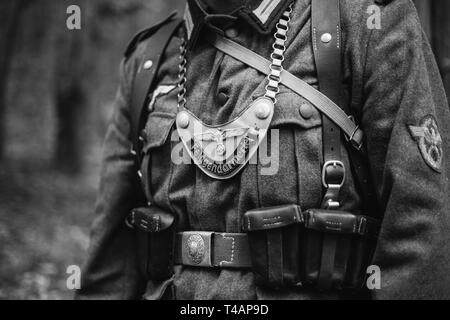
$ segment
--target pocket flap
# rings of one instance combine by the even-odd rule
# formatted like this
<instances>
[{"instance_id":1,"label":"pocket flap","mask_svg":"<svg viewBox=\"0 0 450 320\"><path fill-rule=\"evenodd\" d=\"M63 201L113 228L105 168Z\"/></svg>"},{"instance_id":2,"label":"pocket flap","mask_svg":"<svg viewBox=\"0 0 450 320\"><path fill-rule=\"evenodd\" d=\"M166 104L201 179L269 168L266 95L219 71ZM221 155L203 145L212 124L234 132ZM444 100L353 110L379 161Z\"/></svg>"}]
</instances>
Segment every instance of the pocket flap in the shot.
<instances>
[{"instance_id":1,"label":"pocket flap","mask_svg":"<svg viewBox=\"0 0 450 320\"><path fill-rule=\"evenodd\" d=\"M144 146L143 151L145 154L148 150L162 146L166 141L171 131L173 125L175 121L175 115L170 113L154 112L149 115L144 131Z\"/></svg>"},{"instance_id":2,"label":"pocket flap","mask_svg":"<svg viewBox=\"0 0 450 320\"><path fill-rule=\"evenodd\" d=\"M296 205L287 205L281 206L251 210L245 213L243 219L243 228L244 232L248 232L281 228L287 226L294 224L302 223L304 220L301 211L300 207Z\"/></svg>"}]
</instances>

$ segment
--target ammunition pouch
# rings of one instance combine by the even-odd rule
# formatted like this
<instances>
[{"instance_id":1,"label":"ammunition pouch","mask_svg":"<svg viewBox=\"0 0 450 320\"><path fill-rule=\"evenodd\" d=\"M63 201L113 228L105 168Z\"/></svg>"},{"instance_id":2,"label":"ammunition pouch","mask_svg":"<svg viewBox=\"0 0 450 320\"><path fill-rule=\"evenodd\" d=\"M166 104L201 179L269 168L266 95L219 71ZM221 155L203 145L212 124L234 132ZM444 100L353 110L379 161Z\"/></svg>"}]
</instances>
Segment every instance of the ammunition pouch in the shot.
<instances>
[{"instance_id":1,"label":"ammunition pouch","mask_svg":"<svg viewBox=\"0 0 450 320\"><path fill-rule=\"evenodd\" d=\"M135 228L136 240L138 255L139 270L147 279L160 280L164 280L170 278L173 274L176 227L176 219L174 215L170 214L155 206L140 208L134 209L127 220L128 224Z\"/></svg>"},{"instance_id":2,"label":"ammunition pouch","mask_svg":"<svg viewBox=\"0 0 450 320\"><path fill-rule=\"evenodd\" d=\"M302 213L299 207L295 205L288 205L279 207L259 209L250 211L245 214L243 223L244 231L248 233L252 264L257 283L276 289L289 286L313 287L321 290L338 289L353 289L362 287L366 278L366 270L372 257L376 242L379 225L377 221L365 216L358 216L347 212L316 209Z\"/></svg>"},{"instance_id":3,"label":"ammunition pouch","mask_svg":"<svg viewBox=\"0 0 450 320\"><path fill-rule=\"evenodd\" d=\"M366 270L370 263L374 252L379 228L379 223L374 219L366 216L356 215L347 212L316 209L305 211L305 226L302 234L300 255L302 263L302 278L305 285L311 285L323 290L332 288L337 289L349 289L360 288L364 285L366 277Z\"/></svg>"},{"instance_id":4,"label":"ammunition pouch","mask_svg":"<svg viewBox=\"0 0 450 320\"><path fill-rule=\"evenodd\" d=\"M252 264L256 282L259 284L266 284L274 288L278 288L296 285L300 280L299 268L300 261L298 254L300 247L300 243L299 239L301 230L300 226L303 221L303 216L299 207L294 205L276 207L259 209L247 212L244 216L244 231L248 233Z\"/></svg>"}]
</instances>

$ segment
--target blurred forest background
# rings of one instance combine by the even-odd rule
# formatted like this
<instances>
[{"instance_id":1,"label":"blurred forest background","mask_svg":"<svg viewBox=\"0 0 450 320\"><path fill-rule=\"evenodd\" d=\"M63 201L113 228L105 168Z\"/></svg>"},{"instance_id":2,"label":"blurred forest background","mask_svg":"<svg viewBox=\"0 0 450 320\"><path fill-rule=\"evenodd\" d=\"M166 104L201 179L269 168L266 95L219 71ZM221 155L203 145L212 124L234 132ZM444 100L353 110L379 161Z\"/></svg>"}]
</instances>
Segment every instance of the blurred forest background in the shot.
<instances>
[{"instance_id":1,"label":"blurred forest background","mask_svg":"<svg viewBox=\"0 0 450 320\"><path fill-rule=\"evenodd\" d=\"M70 265L82 265L87 247L98 180L102 143L110 115L118 81L119 64L127 44L134 33L162 19L176 8L182 14L185 0L0 0L0 299L70 299L74 293L66 289L66 268ZM67 30L67 7L78 4L82 13L81 30Z\"/></svg>"},{"instance_id":2,"label":"blurred forest background","mask_svg":"<svg viewBox=\"0 0 450 320\"><path fill-rule=\"evenodd\" d=\"M136 31L158 21L175 9L182 13L185 0L0 0L0 299L69 299L74 294L66 288L66 268L70 265L82 265L89 242L89 232L98 181L102 141L110 115L118 79L118 66L127 42ZM415 0L425 28L435 51L447 89L450 93L450 4L449 0ZM74 4L82 9L81 31L71 31L66 28L67 7Z\"/></svg>"}]
</instances>

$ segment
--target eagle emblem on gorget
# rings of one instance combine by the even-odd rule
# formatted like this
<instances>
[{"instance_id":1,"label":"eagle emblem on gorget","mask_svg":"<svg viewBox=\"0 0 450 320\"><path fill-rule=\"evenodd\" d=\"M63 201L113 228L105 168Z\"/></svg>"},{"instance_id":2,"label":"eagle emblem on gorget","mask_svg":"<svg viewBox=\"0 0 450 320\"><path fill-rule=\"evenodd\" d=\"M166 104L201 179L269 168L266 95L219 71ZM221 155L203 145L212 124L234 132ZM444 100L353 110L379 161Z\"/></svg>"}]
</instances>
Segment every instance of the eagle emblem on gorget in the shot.
<instances>
[{"instance_id":1,"label":"eagle emblem on gorget","mask_svg":"<svg viewBox=\"0 0 450 320\"><path fill-rule=\"evenodd\" d=\"M249 128L233 128L231 129L223 129L209 130L205 132L194 135L194 141L201 143L213 143L212 148L214 149L207 152L220 157L225 156L227 149L227 140L234 144L234 139L232 141L227 139L236 138L243 136L248 132ZM205 150L209 147L206 145Z\"/></svg>"}]
</instances>

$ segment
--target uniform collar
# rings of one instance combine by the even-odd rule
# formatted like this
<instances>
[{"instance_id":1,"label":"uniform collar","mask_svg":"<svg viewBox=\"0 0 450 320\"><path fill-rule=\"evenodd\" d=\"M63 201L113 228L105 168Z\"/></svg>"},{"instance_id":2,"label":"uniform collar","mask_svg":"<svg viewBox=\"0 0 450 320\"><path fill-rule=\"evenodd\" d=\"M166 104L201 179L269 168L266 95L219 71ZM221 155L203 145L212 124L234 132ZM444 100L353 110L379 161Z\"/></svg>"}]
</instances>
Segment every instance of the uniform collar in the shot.
<instances>
[{"instance_id":1,"label":"uniform collar","mask_svg":"<svg viewBox=\"0 0 450 320\"><path fill-rule=\"evenodd\" d=\"M237 19L241 19L245 21L259 34L269 34L274 31L275 26L283 13L293 0L232 0L228 10L216 0L187 0L187 4L185 14L186 25L191 42L195 42L202 28L206 25L220 29L225 26L233 24Z\"/></svg>"}]
</instances>

